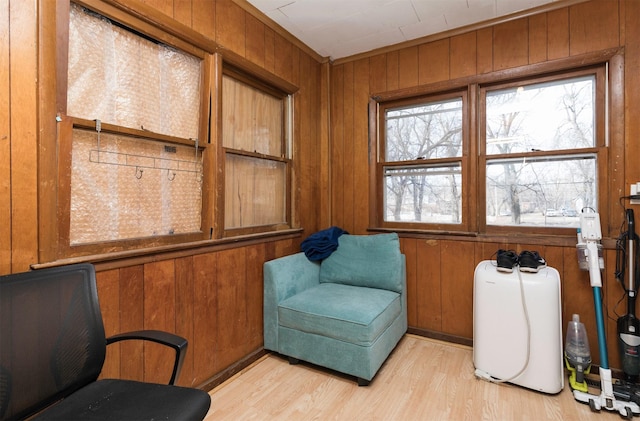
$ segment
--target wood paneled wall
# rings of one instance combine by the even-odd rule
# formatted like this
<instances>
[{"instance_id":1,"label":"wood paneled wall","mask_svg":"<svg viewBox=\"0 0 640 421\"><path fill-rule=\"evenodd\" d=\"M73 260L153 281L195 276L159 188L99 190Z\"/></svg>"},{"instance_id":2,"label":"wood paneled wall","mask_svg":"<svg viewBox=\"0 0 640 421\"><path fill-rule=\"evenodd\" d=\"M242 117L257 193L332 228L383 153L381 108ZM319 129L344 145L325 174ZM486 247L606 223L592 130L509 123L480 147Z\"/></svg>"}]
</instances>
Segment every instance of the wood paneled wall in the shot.
<instances>
[{"instance_id":1,"label":"wood paneled wall","mask_svg":"<svg viewBox=\"0 0 640 421\"><path fill-rule=\"evenodd\" d=\"M183 335L189 342L188 353L179 382L184 385L209 387L229 368L262 350L262 268L264 261L299 251L299 243L304 236L318 230L319 149L318 140L321 64L317 56L294 40L286 38L230 0L120 0L138 10L155 9L198 32L216 43L224 55L226 51L257 66L299 88L294 97L295 105L294 126L296 141L294 145L294 204L298 210L294 224L305 229L300 236L291 235L218 246L211 244L181 252L141 256L116 262L96 263L99 295L107 334L143 328L162 329ZM55 71L55 48L55 8L64 2L8 0L0 4L0 221L0 274L27 271L32 264L46 264L55 247L38 230L43 221L55 222L42 198L55 202L56 186L39 176L38 164L57 167L56 150L43 145L55 145L55 109ZM173 354L155 344L118 343L110 346L102 376L168 381Z\"/></svg>"},{"instance_id":2,"label":"wood paneled wall","mask_svg":"<svg viewBox=\"0 0 640 421\"><path fill-rule=\"evenodd\" d=\"M640 74L637 70L640 58L640 31L635 23L640 17L640 2L632 0L625 1L593 0L416 45L404 47L370 56L338 61L331 69L331 208L332 222L352 233L366 233L369 226L369 184L367 104L372 95L462 78L471 78L485 74L613 48L624 47L625 123L622 132L611 133L624 148L623 155L614 160L609 177L619 177L624 169L626 195L630 183L640 180L640 140L637 120L640 113ZM402 247L407 256L408 272L409 326L415 329L455 337L470 343L473 336L473 273L477 263L492 256L498 248L538 250L561 274L563 293L563 328L573 313L579 313L587 324L595 360L599 362L592 295L587 272L579 272L574 244L568 239L549 247L543 240L529 240L532 244L523 243L516 237L509 239L481 235L474 238L402 235ZM606 253L605 298L608 315L607 325L610 362L613 367L619 367L614 308L623 291L614 279L615 251L609 249ZM603 221L603 231L615 237L619 226L612 227L612 221ZM613 210L623 216L616 202L608 205ZM626 312L623 306L616 308L620 314Z\"/></svg>"},{"instance_id":3,"label":"wood paneled wall","mask_svg":"<svg viewBox=\"0 0 640 421\"><path fill-rule=\"evenodd\" d=\"M144 260L97 266L99 293L107 334L138 328L155 328L178 332L189 339L189 352L179 384L205 385L222 371L262 348L262 262L297 251L300 239L329 225L338 225L355 234L367 232L369 205L367 103L371 94L486 73L613 47L625 47L625 85L624 174L627 183L640 180L640 127L636 124L640 111L640 28L635 24L640 16L640 2L633 0L596 0L458 35L334 65L324 62L231 0L130 0L130 4L145 4L186 25L239 56L297 86L295 128L298 141L294 146L296 224L305 229L300 238L274 239L173 255L156 255ZM55 78L55 74L39 74L39 67L51 61L52 50L39 48L50 40L55 26L52 13L38 13L53 2L10 0L0 5L0 221L0 274L23 271L49 253L52 246L46 235L38 232L41 217L46 219L49 207L39 202L44 192L57 188L46 180L39 185L38 166L55 165L56 152L42 146L42 136L51 136L51 130L41 133L38 128L54 126L55 101L41 91L42 78ZM497 248L538 249L562 275L564 322L573 313L594 314L587 274L578 271L574 247L510 242L503 239L428 238L403 235L402 247L408 258L410 326L468 339L472 338L472 275L476 262L490 257ZM151 344L117 344L109 352L103 375L162 381L168 376L164 359L172 357ZM604 283L609 315L620 293L609 269ZM615 368L615 325L609 319L609 346ZM611 268L615 259L613 251L606 251L607 268ZM590 341L596 343L592 327Z\"/></svg>"},{"instance_id":4,"label":"wood paneled wall","mask_svg":"<svg viewBox=\"0 0 640 421\"><path fill-rule=\"evenodd\" d=\"M142 329L155 329L174 332L188 339L188 351L178 384L192 386L209 386L212 378L243 359L261 350L263 345L263 306L262 265L266 260L298 252L298 241L290 239L264 243L183 257L161 259L157 261L125 267L98 271L98 290L107 336L120 332ZM101 376L160 382L167 382L171 374L169 369L174 356L172 351L152 343L119 343L108 347L107 361Z\"/></svg>"}]
</instances>

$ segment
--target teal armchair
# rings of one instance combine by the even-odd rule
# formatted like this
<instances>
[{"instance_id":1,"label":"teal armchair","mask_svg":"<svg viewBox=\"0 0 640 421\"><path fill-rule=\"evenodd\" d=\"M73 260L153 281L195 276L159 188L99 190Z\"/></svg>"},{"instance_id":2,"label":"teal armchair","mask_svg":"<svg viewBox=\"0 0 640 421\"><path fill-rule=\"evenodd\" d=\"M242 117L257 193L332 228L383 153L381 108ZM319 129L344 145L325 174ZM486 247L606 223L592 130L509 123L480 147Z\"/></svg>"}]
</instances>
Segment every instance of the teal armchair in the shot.
<instances>
[{"instance_id":1,"label":"teal armchair","mask_svg":"<svg viewBox=\"0 0 640 421\"><path fill-rule=\"evenodd\" d=\"M266 262L264 266L264 347L288 357L291 363L301 360L357 377L358 385L368 385L407 330L406 277L405 255L401 254L397 233L363 236L344 234L338 238L339 248L320 263L309 261L303 252Z\"/></svg>"}]
</instances>

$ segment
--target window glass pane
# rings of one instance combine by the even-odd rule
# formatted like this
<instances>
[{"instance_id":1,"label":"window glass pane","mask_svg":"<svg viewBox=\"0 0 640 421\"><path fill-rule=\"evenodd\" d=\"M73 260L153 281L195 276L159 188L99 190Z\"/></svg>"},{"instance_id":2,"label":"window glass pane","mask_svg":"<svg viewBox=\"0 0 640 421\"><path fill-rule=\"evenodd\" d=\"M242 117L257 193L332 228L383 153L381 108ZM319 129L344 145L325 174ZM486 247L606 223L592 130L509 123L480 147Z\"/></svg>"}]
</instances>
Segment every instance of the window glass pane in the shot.
<instances>
[{"instance_id":1,"label":"window glass pane","mask_svg":"<svg viewBox=\"0 0 640 421\"><path fill-rule=\"evenodd\" d=\"M284 100L281 98L277 98L227 76L223 76L223 105L222 109L223 117L222 125L223 129L223 146L233 149L281 157L283 150Z\"/></svg>"},{"instance_id":2,"label":"window glass pane","mask_svg":"<svg viewBox=\"0 0 640 421\"><path fill-rule=\"evenodd\" d=\"M456 224L461 223L462 192L461 179L461 166L457 164L439 166L391 167L385 167L384 172L385 193L384 198L384 221L440 223Z\"/></svg>"},{"instance_id":3,"label":"window glass pane","mask_svg":"<svg viewBox=\"0 0 640 421\"><path fill-rule=\"evenodd\" d=\"M571 157L563 157L552 159L530 159L494 160L487 163L486 172L487 176L486 187L486 216L487 224L512 226L519 225L549 227L579 227L579 213L587 206L597 211L596 186L597 182L596 159L595 155L590 154Z\"/></svg>"},{"instance_id":4,"label":"window glass pane","mask_svg":"<svg viewBox=\"0 0 640 421\"><path fill-rule=\"evenodd\" d=\"M385 158L386 162L458 157L462 156L462 98L387 110L386 115L386 137Z\"/></svg>"},{"instance_id":5,"label":"window glass pane","mask_svg":"<svg viewBox=\"0 0 640 421\"><path fill-rule=\"evenodd\" d=\"M225 188L225 228L238 228L286 223L286 163L277 161L243 156L227 153L226 157Z\"/></svg>"},{"instance_id":6,"label":"window glass pane","mask_svg":"<svg viewBox=\"0 0 640 421\"><path fill-rule=\"evenodd\" d=\"M169 144L121 135L114 135L74 128L72 147L70 240L72 245L96 242L199 232L201 228L202 178L202 155L193 147Z\"/></svg>"},{"instance_id":7,"label":"window glass pane","mask_svg":"<svg viewBox=\"0 0 640 421\"><path fill-rule=\"evenodd\" d=\"M488 92L486 96L486 146L487 154L503 154L523 152L586 148L595 146L594 132L595 120L595 76L591 75L577 78L522 86Z\"/></svg>"},{"instance_id":8,"label":"window glass pane","mask_svg":"<svg viewBox=\"0 0 640 421\"><path fill-rule=\"evenodd\" d=\"M154 42L115 24L103 17L72 4L70 10L67 115L90 120L98 119L105 123L190 139L197 139L200 105L201 59L162 44Z\"/></svg>"}]
</instances>

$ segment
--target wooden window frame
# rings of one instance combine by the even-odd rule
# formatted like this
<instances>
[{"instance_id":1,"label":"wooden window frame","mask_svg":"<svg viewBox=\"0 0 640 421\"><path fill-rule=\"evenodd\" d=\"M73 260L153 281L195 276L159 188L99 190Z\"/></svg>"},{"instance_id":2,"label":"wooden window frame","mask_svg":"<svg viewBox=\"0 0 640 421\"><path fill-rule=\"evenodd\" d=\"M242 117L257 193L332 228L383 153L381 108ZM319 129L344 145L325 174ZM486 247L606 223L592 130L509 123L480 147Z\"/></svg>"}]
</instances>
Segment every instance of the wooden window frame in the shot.
<instances>
[{"instance_id":1,"label":"wooden window frame","mask_svg":"<svg viewBox=\"0 0 640 421\"><path fill-rule=\"evenodd\" d=\"M604 131L598 138L599 144L592 150L598 154L597 174L598 178L598 203L601 220L610 222L603 226L603 236L612 238L617 235L617 228L622 223L623 215L618 215L615 193L624 193L624 162L620 157L624 157L624 48L614 48L500 71L391 91L374 93L369 102L369 116L370 212L369 216L371 229L393 230L423 234L481 236L492 238L518 237L546 235L575 237L575 228L493 226L487 227L485 217L485 171L486 157L482 156L480 149L485 135L481 133L480 89L487 86L530 80L602 66L607 68L605 92L606 106L599 118ZM468 173L470 195L466 212L469 218L468 223L455 228L453 224L443 227L424 224L406 224L391 225L383 221L382 196L383 192L380 148L384 141L383 123L384 115L381 110L387 102L408 100L467 88L469 96L468 123L470 127L462 141L470 154L465 168Z\"/></svg>"},{"instance_id":2,"label":"wooden window frame","mask_svg":"<svg viewBox=\"0 0 640 421\"><path fill-rule=\"evenodd\" d=\"M218 171L216 193L217 212L214 217L214 232L217 237L224 238L281 231L293 228L293 212L292 205L293 201L292 182L294 159L293 155L294 131L292 127L295 109L295 100L294 95L297 90L294 86L277 80L272 77L264 78L264 74L253 71L235 61L226 62L223 58L219 71L218 88L218 108L217 119L218 123L217 164ZM226 194L225 179L226 158L229 153L236 156L276 161L286 165L285 176L285 196L285 222L247 227L229 228L225 227L225 198ZM225 147L222 138L223 125L222 102L222 77L227 76L272 96L283 99L283 136L280 156L275 156Z\"/></svg>"},{"instance_id":3,"label":"wooden window frame","mask_svg":"<svg viewBox=\"0 0 640 421\"><path fill-rule=\"evenodd\" d=\"M596 155L597 195L598 211L604 221L608 216L608 209L600 205L609 200L605 181L608 170L607 156L606 113L606 64L599 64L583 68L542 75L535 77L502 83L484 85L479 88L479 99L478 103L479 115L479 137L478 194L479 198L478 203L485 204L482 209L478 208L479 226L482 232L500 234L516 232L523 232L537 234L559 234L570 235L575 233L576 227L548 227L525 225L498 225L488 224L486 220L486 168L488 163L502 159L571 157L587 154ZM561 80L594 74L596 92L594 106L595 123L594 132L595 143L593 147L577 149L566 149L547 151L532 151L504 154L498 154L486 155L486 135L485 100L487 92L500 89L514 87L524 84L534 84Z\"/></svg>"},{"instance_id":4,"label":"wooden window frame","mask_svg":"<svg viewBox=\"0 0 640 421\"><path fill-rule=\"evenodd\" d=\"M469 126L468 105L469 97L467 89L460 89L444 93L440 92L418 97L386 102L380 105L379 109L378 130L381 135L378 149L377 166L377 183L380 188L380 192L377 196L376 206L380 216L379 225L386 229L420 229L432 231L469 231L469 199L471 195L466 192L465 186L469 186L469 173L468 168L470 149L469 142L465 141L468 136ZM449 164L459 164L462 172L461 177L462 196L461 201L461 223L406 222L384 221L384 168L401 166L406 167L435 166ZM437 159L420 159L396 162L386 161L385 156L386 134L386 110L407 106L425 104L459 98L462 103L462 135L461 156Z\"/></svg>"},{"instance_id":5,"label":"wooden window frame","mask_svg":"<svg viewBox=\"0 0 640 421\"><path fill-rule=\"evenodd\" d=\"M150 249L163 246L193 242L210 239L210 216L213 212L211 181L206 175L210 172L211 161L206 158L208 154L210 102L212 57L210 53L215 51L216 46L194 31L151 8L143 5L135 10L123 4L110 0L74 0L67 2L60 2L56 9L58 42L56 46L56 93L58 166L57 171L57 195L56 218L57 245L54 256L48 256L57 260L126 251L134 249ZM74 245L70 245L71 179L71 144L73 128L93 129L96 123L67 115L67 71L70 3L78 4L103 16L135 32L194 56L202 60L199 101L200 105L200 115L198 129L198 149L202 155L203 167L201 222L200 232L183 234L154 236ZM151 132L102 123L101 128L103 132L132 137L138 137L159 142L193 146L194 141Z\"/></svg>"}]
</instances>

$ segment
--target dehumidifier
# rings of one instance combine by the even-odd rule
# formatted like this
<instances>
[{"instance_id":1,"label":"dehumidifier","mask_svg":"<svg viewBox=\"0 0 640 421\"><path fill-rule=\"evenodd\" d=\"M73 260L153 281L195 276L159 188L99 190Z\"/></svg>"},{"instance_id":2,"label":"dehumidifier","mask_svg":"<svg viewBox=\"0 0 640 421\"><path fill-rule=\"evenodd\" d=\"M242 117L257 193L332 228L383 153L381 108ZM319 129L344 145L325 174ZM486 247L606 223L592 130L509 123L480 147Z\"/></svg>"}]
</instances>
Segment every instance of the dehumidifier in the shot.
<instances>
[{"instance_id":1,"label":"dehumidifier","mask_svg":"<svg viewBox=\"0 0 640 421\"><path fill-rule=\"evenodd\" d=\"M479 263L475 269L474 282L473 335L473 358L477 377L487 380L501 382L505 381L538 391L553 394L560 392L564 386L564 367L562 345L562 329L560 279L558 271L550 267L541 268L537 273L519 272L517 265L511 274L497 271L495 261L486 260Z\"/></svg>"}]
</instances>

